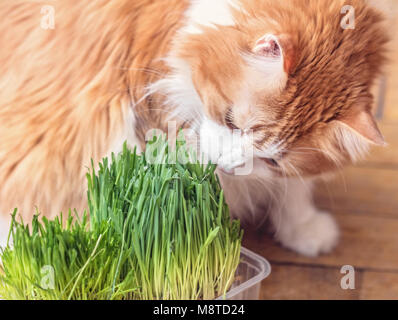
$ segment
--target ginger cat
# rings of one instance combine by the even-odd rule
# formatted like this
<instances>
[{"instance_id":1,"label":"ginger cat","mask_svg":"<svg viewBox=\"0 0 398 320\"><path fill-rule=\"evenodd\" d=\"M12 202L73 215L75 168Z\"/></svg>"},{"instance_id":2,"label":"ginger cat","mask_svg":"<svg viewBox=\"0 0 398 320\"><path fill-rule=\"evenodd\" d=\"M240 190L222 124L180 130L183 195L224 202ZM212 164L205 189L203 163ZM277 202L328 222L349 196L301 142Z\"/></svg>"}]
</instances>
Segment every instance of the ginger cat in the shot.
<instances>
[{"instance_id":1,"label":"ginger cat","mask_svg":"<svg viewBox=\"0 0 398 320\"><path fill-rule=\"evenodd\" d=\"M2 1L0 5L0 215L0 236L6 237L10 212L17 206L25 220L29 220L37 207L45 215L50 217L70 208L85 208L85 173L92 157L95 162L120 149L126 139L130 145L144 146L146 134L155 127L167 132L168 120L175 120L178 127L190 128L198 137L200 150L219 166L219 173L232 213L243 219L253 216L270 218L277 239L284 246L310 256L330 251L338 240L338 228L330 215L315 208L312 202L311 187L315 177L361 158L372 144L383 145L384 141L371 114L373 100L370 90L385 61L386 32L381 25L382 15L363 0L350 1L355 11L355 30L341 27L343 0L196 0L117 0L75 1L59 0L53 3L55 27L45 30L40 27L44 2ZM213 148L221 136L225 147L232 141L235 131L240 137L231 148ZM251 171L243 176L235 173L250 161Z\"/></svg>"}]
</instances>

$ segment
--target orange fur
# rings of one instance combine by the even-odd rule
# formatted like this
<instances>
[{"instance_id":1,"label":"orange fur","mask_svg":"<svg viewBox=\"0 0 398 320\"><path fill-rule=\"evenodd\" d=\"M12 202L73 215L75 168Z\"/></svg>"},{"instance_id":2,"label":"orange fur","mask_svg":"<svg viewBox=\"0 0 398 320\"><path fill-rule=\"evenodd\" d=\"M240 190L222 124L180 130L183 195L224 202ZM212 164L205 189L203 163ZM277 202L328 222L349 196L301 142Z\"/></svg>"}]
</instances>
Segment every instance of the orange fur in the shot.
<instances>
[{"instance_id":1,"label":"orange fur","mask_svg":"<svg viewBox=\"0 0 398 320\"><path fill-rule=\"evenodd\" d=\"M354 124L361 111L369 115L373 104L371 89L385 62L385 45L388 39L381 24L383 16L361 0L355 0L350 3L356 10L356 30L344 30L340 25L342 17L339 10L347 3L343 0L329 2L314 0L264 1L242 0L244 13L235 12L236 26L221 26L216 29L203 27L204 33L183 37L176 50L178 56L190 62L193 72L194 83L202 99L207 116L221 124L241 129L253 129L256 140L256 147L261 150L274 140L280 141L279 172L289 175L304 174L318 174L352 160L349 154L352 150L346 150L334 133L342 121L364 138L363 144L370 142L369 137L373 137L373 142L380 144L381 136L372 118L360 127ZM285 88L271 95L263 90L251 93L252 102L249 108L240 106L237 97L246 81L244 69L245 65L241 52L250 53L257 40L266 33L277 35L286 54L284 66L289 75ZM311 159L318 159L315 166ZM291 164L297 169L292 171Z\"/></svg>"},{"instance_id":2,"label":"orange fur","mask_svg":"<svg viewBox=\"0 0 398 320\"><path fill-rule=\"evenodd\" d=\"M357 11L357 30L342 30L339 26L343 0L329 2L314 0L264 1L242 0L245 13L235 12L236 26L205 27L202 34L175 36L184 23L183 17L189 1L179 0L158 1L144 0L120 0L74 1L60 0L54 3L56 14L56 30L40 30L40 8L45 2L24 3L7 1L0 2L0 172L0 214L7 214L15 207L19 207L25 217L30 217L36 205L47 217L69 208L85 208L85 173L92 157L96 162L110 150L112 143L122 135L128 111L133 105L136 119L135 130L139 142L143 147L145 133L152 128L167 129L166 120L169 109L164 107L165 96L160 92L149 95L143 100L148 85L171 73L169 68L161 59L172 53L188 62L192 70L193 82L203 104L205 114L218 123L226 125L227 113L232 123L240 128L254 129L258 149L277 137L281 141L286 152L280 164L288 174L295 175L284 162L294 162L299 172L305 174L316 174L333 166L337 162L344 162L348 155L336 138L335 127L361 98L365 110L369 111L372 100L369 89L384 60L384 45L387 39L378 25L381 20L380 14L366 6L362 0L351 0ZM241 52L248 53L259 38L266 33L273 33L280 37L286 57L284 66L289 75L286 86L270 94L261 83L253 95L254 103L242 109L230 106L242 97L238 95L247 74ZM298 156L300 148L324 148L323 152L308 152L303 156Z\"/></svg>"},{"instance_id":3,"label":"orange fur","mask_svg":"<svg viewBox=\"0 0 398 320\"><path fill-rule=\"evenodd\" d=\"M45 215L50 216L74 207L80 210L85 207L85 173L92 157L95 162L104 156L123 128L124 114L134 101L140 98L145 87L156 75L144 69L163 71L155 59L166 55L174 29L178 27L186 4L179 0L154 3L150 0L120 0L72 1L55 1L55 30L44 30L40 28L40 9L46 2L27 3L4 1L0 3L0 108L0 214L9 214L14 207L18 207L26 219L33 214L35 205ZM147 110L136 116L152 120L147 126L155 127L161 112Z\"/></svg>"}]
</instances>

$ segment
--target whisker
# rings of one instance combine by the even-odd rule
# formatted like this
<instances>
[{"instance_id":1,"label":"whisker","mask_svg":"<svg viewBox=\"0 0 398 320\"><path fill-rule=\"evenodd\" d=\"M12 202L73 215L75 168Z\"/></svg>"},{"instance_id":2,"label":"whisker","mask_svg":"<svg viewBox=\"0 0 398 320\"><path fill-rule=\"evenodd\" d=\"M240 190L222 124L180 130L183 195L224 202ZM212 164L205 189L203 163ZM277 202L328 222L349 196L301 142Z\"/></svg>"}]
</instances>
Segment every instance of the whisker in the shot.
<instances>
[{"instance_id":1,"label":"whisker","mask_svg":"<svg viewBox=\"0 0 398 320\"><path fill-rule=\"evenodd\" d=\"M290 161L287 161L286 164L289 165L290 168L296 173L297 177L298 177L305 188L308 189L308 185L305 182L303 177L295 167ZM310 191L309 189L308 191Z\"/></svg>"}]
</instances>

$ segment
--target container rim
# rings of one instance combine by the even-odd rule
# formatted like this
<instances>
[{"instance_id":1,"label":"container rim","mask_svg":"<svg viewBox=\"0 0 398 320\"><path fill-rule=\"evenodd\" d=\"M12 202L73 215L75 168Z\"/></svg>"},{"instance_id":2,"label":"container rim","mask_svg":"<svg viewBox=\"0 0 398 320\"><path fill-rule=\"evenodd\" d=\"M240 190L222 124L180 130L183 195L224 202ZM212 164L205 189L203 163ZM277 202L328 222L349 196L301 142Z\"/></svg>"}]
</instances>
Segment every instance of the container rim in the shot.
<instances>
[{"instance_id":1,"label":"container rim","mask_svg":"<svg viewBox=\"0 0 398 320\"><path fill-rule=\"evenodd\" d=\"M259 283L270 275L271 271L271 266L269 262L263 257L244 247L241 247L241 254L245 255L249 257L258 261L260 270L258 274L254 277L244 282L228 291L225 295L219 297L215 300L223 300L228 299L243 291L248 289L253 286Z\"/></svg>"}]
</instances>

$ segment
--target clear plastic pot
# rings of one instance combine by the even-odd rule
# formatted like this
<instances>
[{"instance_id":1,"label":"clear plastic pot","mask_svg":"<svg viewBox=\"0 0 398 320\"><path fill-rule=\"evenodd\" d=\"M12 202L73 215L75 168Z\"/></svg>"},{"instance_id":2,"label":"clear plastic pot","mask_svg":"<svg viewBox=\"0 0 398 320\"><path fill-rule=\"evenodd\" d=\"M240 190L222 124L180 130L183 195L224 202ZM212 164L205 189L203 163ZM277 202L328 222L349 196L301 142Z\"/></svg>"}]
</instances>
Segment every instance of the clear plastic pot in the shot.
<instances>
[{"instance_id":1,"label":"clear plastic pot","mask_svg":"<svg viewBox=\"0 0 398 320\"><path fill-rule=\"evenodd\" d=\"M242 247L241 250L241 261L236 272L236 279L231 288L226 295L218 298L215 300L258 300L260 296L260 289L262 280L269 276L271 271L271 267L268 261L262 257L247 249Z\"/></svg>"}]
</instances>

